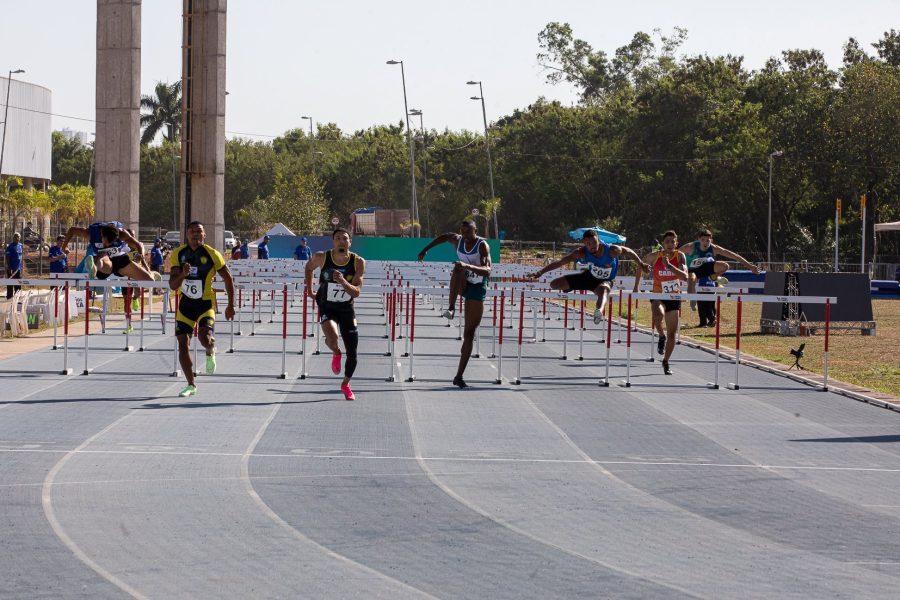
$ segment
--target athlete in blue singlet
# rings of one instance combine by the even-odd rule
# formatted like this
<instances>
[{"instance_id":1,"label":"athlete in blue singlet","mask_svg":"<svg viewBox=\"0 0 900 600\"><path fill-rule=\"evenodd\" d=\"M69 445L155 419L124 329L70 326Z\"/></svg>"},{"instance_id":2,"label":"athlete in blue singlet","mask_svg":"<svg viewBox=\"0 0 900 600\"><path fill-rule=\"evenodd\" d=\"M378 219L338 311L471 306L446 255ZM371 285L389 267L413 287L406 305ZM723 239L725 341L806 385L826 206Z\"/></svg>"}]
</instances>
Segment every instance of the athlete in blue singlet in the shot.
<instances>
[{"instance_id":1,"label":"athlete in blue singlet","mask_svg":"<svg viewBox=\"0 0 900 600\"><path fill-rule=\"evenodd\" d=\"M483 302L486 296L486 285L491 272L491 260L487 240L476 235L476 226L473 221L467 220L461 223L459 233L446 233L436 238L419 253L418 260L422 261L431 248L441 243L452 243L456 248L457 260L454 265L450 283L449 309L444 312L445 318L454 319L456 302L460 294L465 300L465 318L463 340L460 359L457 373L453 380L453 384L460 388L469 387L462 378L473 347L475 334L482 319L483 311Z\"/></svg>"},{"instance_id":2,"label":"athlete in blue singlet","mask_svg":"<svg viewBox=\"0 0 900 600\"><path fill-rule=\"evenodd\" d=\"M160 280L160 275L132 261L131 251L134 251L142 255L144 251L143 245L132 236L118 221L95 223L88 227L71 227L62 243L61 250L66 250L67 245L74 236L88 239L88 255L85 259L85 269L92 278L104 279L112 275L116 275L141 281Z\"/></svg>"},{"instance_id":3,"label":"athlete in blue singlet","mask_svg":"<svg viewBox=\"0 0 900 600\"><path fill-rule=\"evenodd\" d=\"M619 257L624 255L630 257L639 265L643 272L649 272L651 266L643 262L633 250L624 246L606 244L599 239L595 230L589 228L583 235L584 246L562 258L549 264L542 269L530 275L531 279L537 279L546 273L569 263L575 262L577 268L582 272L558 277L551 282L551 288L559 291L584 290L593 291L598 297L593 317L595 325L602 321L612 282L617 276Z\"/></svg>"}]
</instances>

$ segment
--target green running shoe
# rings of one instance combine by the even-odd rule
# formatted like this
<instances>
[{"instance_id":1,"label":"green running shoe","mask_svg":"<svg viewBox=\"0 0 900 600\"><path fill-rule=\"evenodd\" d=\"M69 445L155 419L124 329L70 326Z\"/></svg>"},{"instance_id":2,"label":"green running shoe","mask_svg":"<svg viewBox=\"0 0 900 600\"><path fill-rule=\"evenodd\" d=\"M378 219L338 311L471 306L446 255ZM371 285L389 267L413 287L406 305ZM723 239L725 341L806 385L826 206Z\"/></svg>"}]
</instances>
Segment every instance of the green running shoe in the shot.
<instances>
[{"instance_id":1,"label":"green running shoe","mask_svg":"<svg viewBox=\"0 0 900 600\"><path fill-rule=\"evenodd\" d=\"M134 297L136 298L132 298L131 302L131 306L132 312L140 312L140 307L141 307L139 298Z\"/></svg>"},{"instance_id":2,"label":"green running shoe","mask_svg":"<svg viewBox=\"0 0 900 600\"><path fill-rule=\"evenodd\" d=\"M129 334L133 332L134 330L133 326L130 324L125 327L125 328L122 332L122 334Z\"/></svg>"},{"instance_id":3,"label":"green running shoe","mask_svg":"<svg viewBox=\"0 0 900 600\"><path fill-rule=\"evenodd\" d=\"M94 260L93 256L87 256L84 260L84 271L88 274L90 279L96 278L97 271L97 267Z\"/></svg>"},{"instance_id":4,"label":"green running shoe","mask_svg":"<svg viewBox=\"0 0 900 600\"><path fill-rule=\"evenodd\" d=\"M179 397L186 397L191 396L196 394L197 390L196 385L189 384L179 393Z\"/></svg>"},{"instance_id":5,"label":"green running shoe","mask_svg":"<svg viewBox=\"0 0 900 600\"><path fill-rule=\"evenodd\" d=\"M206 360L206 374L211 375L215 374L216 368L216 361L215 354L207 355Z\"/></svg>"}]
</instances>

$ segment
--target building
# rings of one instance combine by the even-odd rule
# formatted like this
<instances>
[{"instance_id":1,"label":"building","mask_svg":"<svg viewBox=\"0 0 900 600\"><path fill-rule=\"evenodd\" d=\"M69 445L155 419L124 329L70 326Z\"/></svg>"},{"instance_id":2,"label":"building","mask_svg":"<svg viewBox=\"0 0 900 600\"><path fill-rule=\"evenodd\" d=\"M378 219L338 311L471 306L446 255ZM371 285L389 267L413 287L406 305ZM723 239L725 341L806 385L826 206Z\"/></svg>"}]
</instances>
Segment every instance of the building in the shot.
<instances>
[{"instance_id":1,"label":"building","mask_svg":"<svg viewBox=\"0 0 900 600\"><path fill-rule=\"evenodd\" d=\"M30 189L35 186L44 187L50 183L51 175L52 138L51 133L51 91L45 87L18 80L13 77L11 88L7 78L0 77L0 116L4 122L0 126L0 138L3 149L2 165L0 165L0 175L7 177L16 176L22 178L24 187ZM6 107L7 92L9 101Z\"/></svg>"},{"instance_id":2,"label":"building","mask_svg":"<svg viewBox=\"0 0 900 600\"><path fill-rule=\"evenodd\" d=\"M83 131L77 131L67 127L60 129L60 132L66 141L70 141L76 139L83 145L89 145L91 133Z\"/></svg>"}]
</instances>

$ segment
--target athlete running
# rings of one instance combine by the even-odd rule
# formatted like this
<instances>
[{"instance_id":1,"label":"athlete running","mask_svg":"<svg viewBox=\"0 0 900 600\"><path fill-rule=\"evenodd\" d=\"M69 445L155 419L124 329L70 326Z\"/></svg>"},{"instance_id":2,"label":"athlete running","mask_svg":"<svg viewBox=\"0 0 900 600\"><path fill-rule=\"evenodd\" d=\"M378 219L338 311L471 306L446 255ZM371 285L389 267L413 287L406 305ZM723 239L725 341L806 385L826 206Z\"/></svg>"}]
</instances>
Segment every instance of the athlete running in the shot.
<instances>
[{"instance_id":1,"label":"athlete running","mask_svg":"<svg viewBox=\"0 0 900 600\"><path fill-rule=\"evenodd\" d=\"M544 274L574 261L581 273L565 275L551 281L550 288L565 292L573 290L584 290L594 292L598 298L593 316L594 323L598 324L602 321L612 284L616 276L620 256L630 256L640 268L642 274L650 271L650 265L642 261L636 252L625 246L607 244L601 240L593 229L587 229L583 235L584 245L562 258L529 275L531 279L538 279Z\"/></svg>"},{"instance_id":2,"label":"athlete running","mask_svg":"<svg viewBox=\"0 0 900 600\"><path fill-rule=\"evenodd\" d=\"M213 247L205 244L205 233L203 225L198 221L193 221L188 226L186 234L187 243L175 248L170 255L170 289L177 290L178 302L175 334L178 341L180 363L188 384L178 395L184 397L194 395L197 391L189 346L189 341L196 325L198 332L198 339L206 351L206 374L213 375L216 369L214 329L215 315L214 305L216 296L213 286L213 280L217 272L222 277L228 301L225 313L226 320L234 320L234 283L223 256Z\"/></svg>"},{"instance_id":3,"label":"athlete running","mask_svg":"<svg viewBox=\"0 0 900 600\"><path fill-rule=\"evenodd\" d=\"M643 262L652 264L653 293L678 294L682 292L682 283L688 279L685 255L677 249L677 234L672 230L664 232L662 240L662 249L645 256ZM678 326L681 304L681 300L651 300L652 324L659 334L657 352L663 355L662 365L665 375L673 374L668 364L675 345L675 336ZM640 284L640 276L635 279L634 291L638 291Z\"/></svg>"},{"instance_id":4,"label":"athlete running","mask_svg":"<svg viewBox=\"0 0 900 600\"><path fill-rule=\"evenodd\" d=\"M755 274L759 274L759 268L746 260L738 254L712 243L712 231L705 229L698 233L698 239L681 247L680 251L687 255L689 276L688 287L688 293L695 293L697 285L705 287L714 286L717 280L721 283L727 283L727 279L721 276L730 268L726 262L716 260L716 256L723 256L740 263ZM715 303L702 301L697 303L701 327L714 325L716 321Z\"/></svg>"},{"instance_id":5,"label":"athlete running","mask_svg":"<svg viewBox=\"0 0 900 600\"><path fill-rule=\"evenodd\" d=\"M461 222L459 233L446 233L437 237L419 253L418 260L423 261L428 251L441 243L450 243L456 247L457 260L454 264L450 282L449 309L443 312L444 317L450 320L454 319L456 302L460 295L465 299L464 327L463 340L457 374L452 383L461 389L469 387L462 378L472 351L475 334L482 319L483 311L483 303L486 296L487 284L491 271L491 261L488 243L484 238L478 237L475 223L469 219Z\"/></svg>"},{"instance_id":6,"label":"athlete running","mask_svg":"<svg viewBox=\"0 0 900 600\"><path fill-rule=\"evenodd\" d=\"M358 332L353 300L360 295L365 271L365 259L350 251L352 240L349 232L340 228L333 231L333 250L315 253L305 264L306 293L316 300L319 309L320 321L326 344L333 352L331 366L333 374L340 374L342 354L338 340L338 333L343 341L346 354L343 379L340 388L346 400L355 400L355 396L350 386L350 382L357 366ZM313 271L320 269L318 291L313 291Z\"/></svg>"}]
</instances>

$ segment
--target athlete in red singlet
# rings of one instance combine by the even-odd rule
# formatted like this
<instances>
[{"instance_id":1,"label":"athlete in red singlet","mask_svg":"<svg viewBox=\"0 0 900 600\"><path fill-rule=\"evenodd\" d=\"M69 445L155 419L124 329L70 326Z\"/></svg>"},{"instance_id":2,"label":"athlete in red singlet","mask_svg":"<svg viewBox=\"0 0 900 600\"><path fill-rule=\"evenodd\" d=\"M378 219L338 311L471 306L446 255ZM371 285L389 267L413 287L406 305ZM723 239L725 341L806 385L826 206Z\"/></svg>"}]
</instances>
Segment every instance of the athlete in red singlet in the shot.
<instances>
[{"instance_id":1,"label":"athlete in red singlet","mask_svg":"<svg viewBox=\"0 0 900 600\"><path fill-rule=\"evenodd\" d=\"M662 240L662 250L646 255L642 261L652 264L653 292L671 294L684 293L683 285L688 279L685 255L677 249L677 234L672 230L664 232ZM658 353L664 355L662 362L664 373L668 375L673 374L668 364L675 345L675 337L680 316L681 300L651 300L653 324L659 334ZM635 291L639 290L640 278L635 279ZM662 328L665 321L665 330Z\"/></svg>"}]
</instances>

